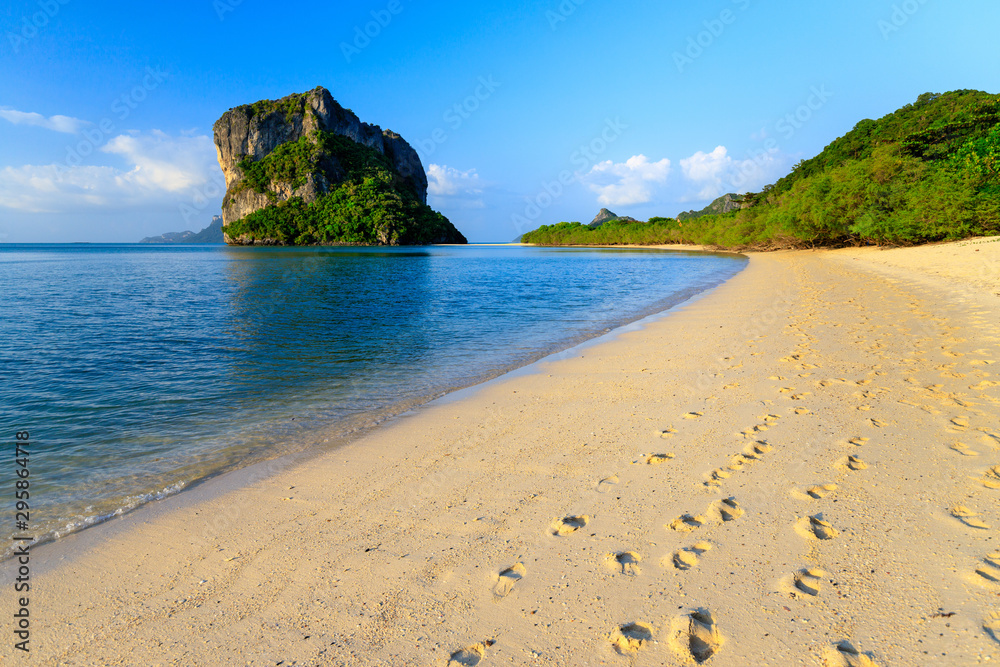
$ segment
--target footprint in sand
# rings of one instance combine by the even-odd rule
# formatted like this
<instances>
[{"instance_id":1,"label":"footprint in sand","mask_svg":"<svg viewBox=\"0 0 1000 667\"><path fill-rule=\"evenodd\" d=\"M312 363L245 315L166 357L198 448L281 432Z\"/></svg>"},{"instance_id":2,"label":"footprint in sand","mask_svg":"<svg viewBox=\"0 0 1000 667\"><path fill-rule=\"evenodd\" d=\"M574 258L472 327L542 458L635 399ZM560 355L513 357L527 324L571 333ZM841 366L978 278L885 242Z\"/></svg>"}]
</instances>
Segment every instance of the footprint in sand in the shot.
<instances>
[{"instance_id":1,"label":"footprint in sand","mask_svg":"<svg viewBox=\"0 0 1000 667\"><path fill-rule=\"evenodd\" d=\"M978 584L994 590L1000 590L1000 552L994 552L985 557L981 566L975 570L971 580Z\"/></svg>"},{"instance_id":2,"label":"footprint in sand","mask_svg":"<svg viewBox=\"0 0 1000 667\"><path fill-rule=\"evenodd\" d=\"M678 431L674 427L669 427L659 432L660 437L665 439L672 438Z\"/></svg>"},{"instance_id":3,"label":"footprint in sand","mask_svg":"<svg viewBox=\"0 0 1000 667\"><path fill-rule=\"evenodd\" d=\"M664 558L662 563L665 567L668 564L679 570L684 571L690 570L698 565L703 554L712 549L713 545L711 543L702 541L697 543L692 546L680 549L674 552L671 556Z\"/></svg>"},{"instance_id":4,"label":"footprint in sand","mask_svg":"<svg viewBox=\"0 0 1000 667\"><path fill-rule=\"evenodd\" d=\"M969 389L980 390L1000 386L1000 382L984 380L975 385L970 385Z\"/></svg>"},{"instance_id":5,"label":"footprint in sand","mask_svg":"<svg viewBox=\"0 0 1000 667\"><path fill-rule=\"evenodd\" d=\"M756 434L769 430L769 426L766 424L758 424L744 429L739 433L746 438L751 438L756 436Z\"/></svg>"},{"instance_id":6,"label":"footprint in sand","mask_svg":"<svg viewBox=\"0 0 1000 667\"><path fill-rule=\"evenodd\" d=\"M671 453L658 453L656 454L651 454L646 457L646 465L658 465L675 458L675 454Z\"/></svg>"},{"instance_id":7,"label":"footprint in sand","mask_svg":"<svg viewBox=\"0 0 1000 667\"><path fill-rule=\"evenodd\" d=\"M493 645L494 641L488 640L467 647L451 654L447 666L450 667L454 666L471 667L479 664L485 656L487 648Z\"/></svg>"},{"instance_id":8,"label":"footprint in sand","mask_svg":"<svg viewBox=\"0 0 1000 667\"><path fill-rule=\"evenodd\" d=\"M960 442L955 442L949 448L964 456L974 457L979 456L979 452L972 450L966 445Z\"/></svg>"},{"instance_id":9,"label":"footprint in sand","mask_svg":"<svg viewBox=\"0 0 1000 667\"><path fill-rule=\"evenodd\" d=\"M731 471L737 472L743 469L746 464L751 460L741 454L734 456L726 468Z\"/></svg>"},{"instance_id":10,"label":"footprint in sand","mask_svg":"<svg viewBox=\"0 0 1000 667\"><path fill-rule=\"evenodd\" d=\"M832 483L813 486L806 489L805 494L813 499L821 499L825 497L830 493L838 489L838 485Z\"/></svg>"},{"instance_id":11,"label":"footprint in sand","mask_svg":"<svg viewBox=\"0 0 1000 667\"><path fill-rule=\"evenodd\" d=\"M635 552L629 551L625 551L613 554L607 554L604 559L605 565L609 570L630 576L637 576L641 571L639 564L642 560L641 556Z\"/></svg>"},{"instance_id":12,"label":"footprint in sand","mask_svg":"<svg viewBox=\"0 0 1000 667\"><path fill-rule=\"evenodd\" d=\"M858 471L867 469L868 465L863 460L856 456L850 455L839 460L836 467L842 470Z\"/></svg>"},{"instance_id":13,"label":"footprint in sand","mask_svg":"<svg viewBox=\"0 0 1000 667\"><path fill-rule=\"evenodd\" d=\"M980 437L980 441L993 449L997 449L1000 444L1000 435L986 428L980 428L979 431L983 433Z\"/></svg>"},{"instance_id":14,"label":"footprint in sand","mask_svg":"<svg viewBox=\"0 0 1000 667\"><path fill-rule=\"evenodd\" d=\"M621 626L614 631L609 638L615 650L619 655L628 656L633 656L653 639L653 626L647 623L637 622Z\"/></svg>"},{"instance_id":15,"label":"footprint in sand","mask_svg":"<svg viewBox=\"0 0 1000 667\"><path fill-rule=\"evenodd\" d=\"M950 420L951 429L957 431L964 431L968 429L969 425L969 421L967 417L956 417Z\"/></svg>"},{"instance_id":16,"label":"footprint in sand","mask_svg":"<svg viewBox=\"0 0 1000 667\"><path fill-rule=\"evenodd\" d=\"M869 420L873 427L882 428L888 426L888 423L882 420L873 418Z\"/></svg>"},{"instance_id":17,"label":"footprint in sand","mask_svg":"<svg viewBox=\"0 0 1000 667\"><path fill-rule=\"evenodd\" d=\"M698 664L703 664L719 652L725 641L724 637L719 630L711 613L707 610L699 609L683 615L674 619L671 625L670 646L685 661L693 661Z\"/></svg>"},{"instance_id":18,"label":"footprint in sand","mask_svg":"<svg viewBox=\"0 0 1000 667\"><path fill-rule=\"evenodd\" d=\"M839 532L829 523L824 520L822 514L804 517L797 522L794 529L802 536L808 539L829 540L838 536Z\"/></svg>"},{"instance_id":19,"label":"footprint in sand","mask_svg":"<svg viewBox=\"0 0 1000 667\"><path fill-rule=\"evenodd\" d=\"M824 649L822 667L879 667L878 665L869 654L861 654L849 641L843 641L833 646Z\"/></svg>"},{"instance_id":20,"label":"footprint in sand","mask_svg":"<svg viewBox=\"0 0 1000 667\"><path fill-rule=\"evenodd\" d=\"M806 415L811 413L811 410L807 408L803 407L797 407L794 411L796 415Z\"/></svg>"},{"instance_id":21,"label":"footprint in sand","mask_svg":"<svg viewBox=\"0 0 1000 667\"><path fill-rule=\"evenodd\" d=\"M983 626L984 631L996 642L1000 644L1000 612L992 612L984 619Z\"/></svg>"},{"instance_id":22,"label":"footprint in sand","mask_svg":"<svg viewBox=\"0 0 1000 667\"><path fill-rule=\"evenodd\" d=\"M705 415L701 412L690 412L684 415L684 419L693 420L698 419Z\"/></svg>"},{"instance_id":23,"label":"footprint in sand","mask_svg":"<svg viewBox=\"0 0 1000 667\"><path fill-rule=\"evenodd\" d=\"M741 517L745 512L739 504L734 498L721 499L716 501L711 504L705 514L712 520L721 523L732 521Z\"/></svg>"},{"instance_id":24,"label":"footprint in sand","mask_svg":"<svg viewBox=\"0 0 1000 667\"><path fill-rule=\"evenodd\" d=\"M710 473L709 480L703 483L703 486L712 489L719 487L722 481L731 477L732 476L732 472L722 469L716 469Z\"/></svg>"},{"instance_id":25,"label":"footprint in sand","mask_svg":"<svg viewBox=\"0 0 1000 667\"><path fill-rule=\"evenodd\" d=\"M827 575L823 570L816 568L807 568L794 573L782 579L779 587L782 592L794 599L812 598L818 596L821 591L821 582Z\"/></svg>"},{"instance_id":26,"label":"footprint in sand","mask_svg":"<svg viewBox=\"0 0 1000 667\"><path fill-rule=\"evenodd\" d=\"M994 466L985 472L980 481L986 487L992 489L1000 489L1000 466Z\"/></svg>"},{"instance_id":27,"label":"footprint in sand","mask_svg":"<svg viewBox=\"0 0 1000 667\"><path fill-rule=\"evenodd\" d=\"M773 450L773 447L765 441L759 441L754 444L746 447L743 452L744 459L760 459L765 454Z\"/></svg>"},{"instance_id":28,"label":"footprint in sand","mask_svg":"<svg viewBox=\"0 0 1000 667\"><path fill-rule=\"evenodd\" d=\"M613 487L621 482L616 474L603 479L598 482L597 489L598 493L606 493Z\"/></svg>"},{"instance_id":29,"label":"footprint in sand","mask_svg":"<svg viewBox=\"0 0 1000 667\"><path fill-rule=\"evenodd\" d=\"M869 442L870 438L859 436L849 438L848 443L857 446L863 446Z\"/></svg>"},{"instance_id":30,"label":"footprint in sand","mask_svg":"<svg viewBox=\"0 0 1000 667\"><path fill-rule=\"evenodd\" d=\"M589 516L585 515L579 516L569 516L556 520L550 528L551 535L564 536L572 534L588 524L590 520Z\"/></svg>"},{"instance_id":31,"label":"footprint in sand","mask_svg":"<svg viewBox=\"0 0 1000 667\"><path fill-rule=\"evenodd\" d=\"M508 568L504 569L499 573L498 578L493 590L494 595L497 600L504 598L512 591L517 582L521 580L526 574L526 568L522 563L518 563Z\"/></svg>"},{"instance_id":32,"label":"footprint in sand","mask_svg":"<svg viewBox=\"0 0 1000 667\"><path fill-rule=\"evenodd\" d=\"M958 505L950 509L950 515L969 527L980 529L990 529L989 525L976 518L979 514L964 506Z\"/></svg>"},{"instance_id":33,"label":"footprint in sand","mask_svg":"<svg viewBox=\"0 0 1000 667\"><path fill-rule=\"evenodd\" d=\"M677 532L690 532L699 528L707 522L705 516L694 516L690 514L684 514L676 519L666 526L669 530Z\"/></svg>"}]
</instances>

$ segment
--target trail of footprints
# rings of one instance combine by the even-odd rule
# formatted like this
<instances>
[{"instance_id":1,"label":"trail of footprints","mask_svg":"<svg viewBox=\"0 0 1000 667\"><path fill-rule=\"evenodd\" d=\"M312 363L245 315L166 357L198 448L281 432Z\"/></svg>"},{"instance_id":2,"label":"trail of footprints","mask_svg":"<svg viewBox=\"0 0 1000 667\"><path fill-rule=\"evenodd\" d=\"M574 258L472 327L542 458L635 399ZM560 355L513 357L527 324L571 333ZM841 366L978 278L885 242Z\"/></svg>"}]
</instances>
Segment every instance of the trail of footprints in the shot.
<instances>
[{"instance_id":1,"label":"trail of footprints","mask_svg":"<svg viewBox=\"0 0 1000 667\"><path fill-rule=\"evenodd\" d=\"M744 448L743 452L732 457L727 466L714 469L708 474L708 478L703 484L703 488L714 489L720 487L724 480L731 478L734 474L744 469L747 464L760 460L766 454L773 451L773 447L764 440L760 440Z\"/></svg>"},{"instance_id":2,"label":"trail of footprints","mask_svg":"<svg viewBox=\"0 0 1000 667\"><path fill-rule=\"evenodd\" d=\"M699 664L708 662L726 642L709 610L697 609L674 618L669 627L668 644L682 660ZM689 533L709 525L727 523L740 518L745 512L734 497L712 501L702 514L684 514L665 526L670 532ZM653 640L656 633L654 626L637 621L617 627L608 637L613 648L620 656L633 656ZM702 486L716 490L726 480L749 464L760 460L774 448L765 440L756 440L731 459L728 465L713 470ZM789 575L780 582L781 590L794 599L809 599L819 595L827 573L818 568L805 568ZM660 565L684 572L697 567L704 555L714 548L711 542L703 540L676 550L662 559ZM846 641L828 649L824 656L823 667L878 667L870 657L859 653ZM527 567L519 562L497 573L493 591L494 601L500 602L513 592L519 582L527 576ZM635 551L623 551L604 556L604 566L611 572L628 576L641 574L642 556ZM838 531L819 514L801 518L794 528L806 539L827 540L837 537ZM488 640L465 647L451 654L447 665L479 665L493 641ZM569 537L590 523L588 515L570 515L553 521L548 532L555 537ZM976 573L986 583L1000 587L1000 553L989 555ZM803 497L819 501L838 489L837 484L815 484L804 490ZM745 437L752 438L769 429L780 419L779 415L769 414L760 418L762 422L743 431ZM838 462L839 467L850 470L864 470L867 466L858 456L850 455ZM644 456L646 465L663 465L676 457L673 453L654 453ZM621 483L617 474L598 481L596 492L606 493ZM983 628L994 637L1000 632L1000 612L985 621ZM957 506L952 514L971 525L975 525L974 513ZM983 484L995 479L1000 489L1000 465L985 474ZM659 433L662 438L671 439L678 431L670 426ZM868 438L858 436L850 439L848 443L860 447L868 442ZM684 414L684 419L695 420L704 416L700 411ZM809 414L808 408L795 408L796 414ZM802 398L806 393L793 396L795 400Z\"/></svg>"}]
</instances>

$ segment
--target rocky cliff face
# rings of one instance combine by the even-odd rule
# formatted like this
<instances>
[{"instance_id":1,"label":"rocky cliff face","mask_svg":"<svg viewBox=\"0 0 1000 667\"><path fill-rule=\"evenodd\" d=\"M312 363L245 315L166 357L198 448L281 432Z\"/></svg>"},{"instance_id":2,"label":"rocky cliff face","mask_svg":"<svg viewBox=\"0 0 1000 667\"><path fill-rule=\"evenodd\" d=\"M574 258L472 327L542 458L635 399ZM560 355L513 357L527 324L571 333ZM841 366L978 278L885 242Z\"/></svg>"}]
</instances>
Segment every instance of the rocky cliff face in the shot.
<instances>
[{"instance_id":1,"label":"rocky cliff face","mask_svg":"<svg viewBox=\"0 0 1000 667\"><path fill-rule=\"evenodd\" d=\"M306 204L313 202L339 184L347 172L334 156L317 153L313 158L315 167L293 178L283 178L280 173L269 181L266 188L246 187L244 168L249 162L259 162L281 146L304 139L313 140L317 131L345 137L384 156L392 166L399 180L398 187L408 189L421 204L426 204L427 180L423 166L415 150L398 134L361 121L354 113L338 104L325 88L318 87L311 91L271 101L263 101L230 109L214 124L214 137L219 163L226 178L227 190L223 205L223 222L227 225L267 206L299 197ZM240 242L227 236L226 243Z\"/></svg>"}]
</instances>

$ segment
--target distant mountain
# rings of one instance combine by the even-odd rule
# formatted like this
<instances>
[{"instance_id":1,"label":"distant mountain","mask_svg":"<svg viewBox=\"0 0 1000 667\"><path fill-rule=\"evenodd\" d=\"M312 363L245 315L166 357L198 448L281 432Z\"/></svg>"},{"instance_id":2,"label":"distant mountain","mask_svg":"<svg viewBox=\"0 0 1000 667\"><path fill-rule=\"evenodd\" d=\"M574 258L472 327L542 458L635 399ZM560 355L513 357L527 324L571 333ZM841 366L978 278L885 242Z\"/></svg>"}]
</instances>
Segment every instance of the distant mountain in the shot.
<instances>
[{"instance_id":1,"label":"distant mountain","mask_svg":"<svg viewBox=\"0 0 1000 667\"><path fill-rule=\"evenodd\" d=\"M619 216L613 212L606 208L602 208L595 218L587 226L591 228L597 228L606 223L614 221L621 222L640 222L637 220L627 216Z\"/></svg>"},{"instance_id":2,"label":"distant mountain","mask_svg":"<svg viewBox=\"0 0 1000 667\"><path fill-rule=\"evenodd\" d=\"M699 211L693 210L681 213L677 215L677 220L682 221L702 217L708 215L715 215L727 213L742 208L742 196L730 193L722 196L715 200L705 208Z\"/></svg>"},{"instance_id":3,"label":"distant mountain","mask_svg":"<svg viewBox=\"0 0 1000 667\"><path fill-rule=\"evenodd\" d=\"M595 218L587 225L592 228L596 228L609 221L618 218L617 214L612 212L606 208L602 208Z\"/></svg>"},{"instance_id":4,"label":"distant mountain","mask_svg":"<svg viewBox=\"0 0 1000 667\"><path fill-rule=\"evenodd\" d=\"M190 231L166 233L155 237L149 237L142 239L139 243L158 244L193 244L224 243L223 230L223 221L221 216L213 216L212 222L208 227L197 233Z\"/></svg>"}]
</instances>

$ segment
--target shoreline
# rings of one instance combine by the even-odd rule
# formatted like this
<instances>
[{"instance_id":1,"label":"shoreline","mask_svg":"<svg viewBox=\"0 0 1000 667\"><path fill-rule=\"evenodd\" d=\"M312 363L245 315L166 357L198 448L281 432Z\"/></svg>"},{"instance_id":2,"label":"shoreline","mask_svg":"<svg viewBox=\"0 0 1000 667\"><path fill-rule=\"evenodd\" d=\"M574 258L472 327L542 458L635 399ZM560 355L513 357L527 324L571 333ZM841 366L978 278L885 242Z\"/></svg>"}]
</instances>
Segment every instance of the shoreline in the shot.
<instances>
[{"instance_id":1,"label":"shoreline","mask_svg":"<svg viewBox=\"0 0 1000 667\"><path fill-rule=\"evenodd\" d=\"M551 248L600 248L613 249L617 248L628 249L641 249L696 252L709 254L740 255L756 252L751 250L731 250L696 244L660 244L648 245L628 244L606 245L549 245L525 243L501 244L528 247Z\"/></svg>"},{"instance_id":2,"label":"shoreline","mask_svg":"<svg viewBox=\"0 0 1000 667\"><path fill-rule=\"evenodd\" d=\"M990 552L989 533L947 512L958 500L985 523L997 524L996 491L978 482L999 459L1000 440L989 433L1000 403L984 362L997 359L996 297L974 285L949 302L955 281L895 267L890 275L843 251L786 251L755 256L737 276L639 328L535 362L536 372L500 376L452 401L435 401L336 450L211 498L187 496L184 506L140 520L38 576L35 597L46 602L34 625L42 665L100 656L106 664L226 663L443 664L460 649L486 653L490 664L581 664L618 664L626 654L635 664L682 664L684 615L705 608L717 665L810 663L847 640L882 664L921 665L913 637L965 664L998 652L983 630L991 621L989 578L977 577L975 564ZM621 628L638 622L651 638L620 642ZM955 612L948 635L930 615L939 607ZM979 457L949 447L956 438ZM934 480L911 489L904 478ZM806 494L816 483L838 487ZM848 455L866 462L854 470Z\"/></svg>"},{"instance_id":3,"label":"shoreline","mask_svg":"<svg viewBox=\"0 0 1000 667\"><path fill-rule=\"evenodd\" d=\"M647 307L633 319L614 324L612 328L558 342L539 356L530 357L498 372L493 371L472 383L445 388L423 397L404 401L372 412L356 415L349 420L327 424L300 435L291 453L255 461L249 465L225 469L184 483L182 488L141 503L125 511L120 510L86 523L82 527L54 538L50 536L32 546L38 572L45 572L55 563L68 561L77 548L96 546L103 540L129 530L134 522L142 522L196 502L202 502L261 480L295 465L307 465L309 461L367 436L385 425L414 414L427 407L475 392L481 387L518 375L532 373L535 366L549 359L555 359L601 341L612 340L621 333L633 330L643 322L665 316L687 302L700 298L718 287L721 282L710 286L685 289L649 307L659 309L652 312ZM0 566L15 556L13 551L0 560ZM525 244L468 244L473 245L508 245L519 246ZM0 571L0 585L6 582ZM197 500L188 500L189 493Z\"/></svg>"}]
</instances>

